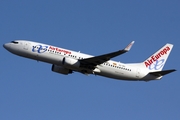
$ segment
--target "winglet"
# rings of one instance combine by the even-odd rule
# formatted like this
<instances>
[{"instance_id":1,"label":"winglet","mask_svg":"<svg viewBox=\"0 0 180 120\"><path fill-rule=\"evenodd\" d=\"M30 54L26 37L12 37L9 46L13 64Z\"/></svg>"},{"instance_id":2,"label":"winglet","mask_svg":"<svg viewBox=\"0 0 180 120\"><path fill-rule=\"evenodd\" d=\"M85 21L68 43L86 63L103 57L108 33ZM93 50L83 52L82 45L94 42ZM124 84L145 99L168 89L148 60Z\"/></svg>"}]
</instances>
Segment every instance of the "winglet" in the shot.
<instances>
[{"instance_id":1,"label":"winglet","mask_svg":"<svg viewBox=\"0 0 180 120\"><path fill-rule=\"evenodd\" d=\"M133 45L135 41L133 41L123 50L128 51L129 51Z\"/></svg>"}]
</instances>

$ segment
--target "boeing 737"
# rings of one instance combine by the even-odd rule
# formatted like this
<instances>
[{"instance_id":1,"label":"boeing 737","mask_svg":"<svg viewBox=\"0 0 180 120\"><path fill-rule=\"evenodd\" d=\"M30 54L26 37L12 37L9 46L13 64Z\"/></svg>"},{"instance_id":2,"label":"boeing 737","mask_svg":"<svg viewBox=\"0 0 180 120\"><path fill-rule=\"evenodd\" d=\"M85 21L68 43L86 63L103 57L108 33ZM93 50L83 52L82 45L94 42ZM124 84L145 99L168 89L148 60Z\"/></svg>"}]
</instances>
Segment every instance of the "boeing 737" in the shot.
<instances>
[{"instance_id":1,"label":"boeing 737","mask_svg":"<svg viewBox=\"0 0 180 120\"><path fill-rule=\"evenodd\" d=\"M5 49L14 54L24 57L52 64L52 71L58 73L66 75L70 74L74 72L79 72L87 75L90 74L98 75L102 76L119 80L138 81L145 81L156 80L160 79L165 75L175 71L175 69L167 70L162 70L171 51L173 47L173 45L168 43L144 61L139 63L131 63L127 64L110 60L110 59L123 54L129 51L134 43L134 41L133 41L126 47L124 49L113 52L106 54L95 56L90 55L81 53L82 52L77 52L70 50L41 43L24 40L16 40L11 42L3 45Z\"/></svg>"}]
</instances>

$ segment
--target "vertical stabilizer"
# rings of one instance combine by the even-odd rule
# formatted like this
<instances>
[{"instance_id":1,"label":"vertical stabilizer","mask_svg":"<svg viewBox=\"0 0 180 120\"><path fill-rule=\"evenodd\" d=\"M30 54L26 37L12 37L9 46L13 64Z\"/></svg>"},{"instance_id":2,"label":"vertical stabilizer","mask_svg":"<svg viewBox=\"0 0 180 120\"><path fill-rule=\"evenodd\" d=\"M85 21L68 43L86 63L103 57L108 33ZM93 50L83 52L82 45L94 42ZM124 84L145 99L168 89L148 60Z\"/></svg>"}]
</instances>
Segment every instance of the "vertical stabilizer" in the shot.
<instances>
[{"instance_id":1,"label":"vertical stabilizer","mask_svg":"<svg viewBox=\"0 0 180 120\"><path fill-rule=\"evenodd\" d=\"M146 60L142 63L145 68L147 68L150 72L161 71L163 68L170 53L173 47L173 46L172 44L168 44L168 43L160 49L155 53L152 55Z\"/></svg>"}]
</instances>

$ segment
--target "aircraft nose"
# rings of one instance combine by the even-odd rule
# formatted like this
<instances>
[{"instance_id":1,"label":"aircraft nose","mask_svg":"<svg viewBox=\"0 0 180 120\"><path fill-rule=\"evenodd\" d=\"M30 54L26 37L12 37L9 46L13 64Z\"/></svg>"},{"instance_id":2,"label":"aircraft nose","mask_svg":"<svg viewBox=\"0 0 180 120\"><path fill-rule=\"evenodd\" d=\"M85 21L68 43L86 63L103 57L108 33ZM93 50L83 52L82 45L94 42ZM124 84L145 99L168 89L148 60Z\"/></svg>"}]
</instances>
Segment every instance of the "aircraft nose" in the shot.
<instances>
[{"instance_id":1,"label":"aircraft nose","mask_svg":"<svg viewBox=\"0 0 180 120\"><path fill-rule=\"evenodd\" d=\"M10 44L8 43L4 44L3 43L3 47L8 50L10 48Z\"/></svg>"}]
</instances>

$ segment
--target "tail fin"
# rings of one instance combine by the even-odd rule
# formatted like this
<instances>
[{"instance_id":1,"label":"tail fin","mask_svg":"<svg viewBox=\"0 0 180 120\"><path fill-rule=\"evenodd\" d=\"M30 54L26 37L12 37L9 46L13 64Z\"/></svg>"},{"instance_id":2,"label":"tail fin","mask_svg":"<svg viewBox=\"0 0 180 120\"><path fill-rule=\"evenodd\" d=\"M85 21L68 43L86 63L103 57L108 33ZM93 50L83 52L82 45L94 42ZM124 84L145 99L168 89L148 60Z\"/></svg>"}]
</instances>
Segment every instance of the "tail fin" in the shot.
<instances>
[{"instance_id":1,"label":"tail fin","mask_svg":"<svg viewBox=\"0 0 180 120\"><path fill-rule=\"evenodd\" d=\"M143 64L148 70L149 68L149 72L152 72L161 71L163 68L170 53L173 47L173 46L172 44L168 44L168 43L160 49L155 53L152 55L147 59L143 62Z\"/></svg>"}]
</instances>

